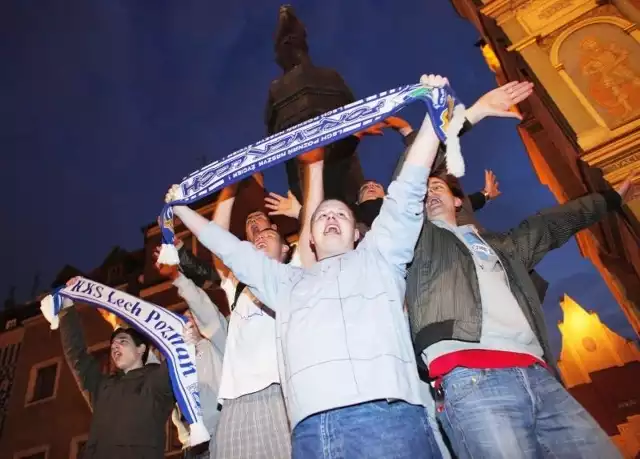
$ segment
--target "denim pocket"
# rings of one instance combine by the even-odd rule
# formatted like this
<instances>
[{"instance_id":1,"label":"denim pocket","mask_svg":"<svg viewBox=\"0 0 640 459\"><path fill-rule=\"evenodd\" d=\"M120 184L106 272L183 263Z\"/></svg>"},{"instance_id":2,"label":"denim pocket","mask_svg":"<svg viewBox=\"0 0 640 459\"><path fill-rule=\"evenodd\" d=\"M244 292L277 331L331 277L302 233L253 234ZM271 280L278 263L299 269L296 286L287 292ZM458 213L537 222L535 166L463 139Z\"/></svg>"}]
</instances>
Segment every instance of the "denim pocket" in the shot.
<instances>
[{"instance_id":1,"label":"denim pocket","mask_svg":"<svg viewBox=\"0 0 640 459\"><path fill-rule=\"evenodd\" d=\"M442 386L444 393L445 402L454 405L462 401L474 392L482 381L486 376L486 371L484 370L461 368L456 368L443 378Z\"/></svg>"}]
</instances>

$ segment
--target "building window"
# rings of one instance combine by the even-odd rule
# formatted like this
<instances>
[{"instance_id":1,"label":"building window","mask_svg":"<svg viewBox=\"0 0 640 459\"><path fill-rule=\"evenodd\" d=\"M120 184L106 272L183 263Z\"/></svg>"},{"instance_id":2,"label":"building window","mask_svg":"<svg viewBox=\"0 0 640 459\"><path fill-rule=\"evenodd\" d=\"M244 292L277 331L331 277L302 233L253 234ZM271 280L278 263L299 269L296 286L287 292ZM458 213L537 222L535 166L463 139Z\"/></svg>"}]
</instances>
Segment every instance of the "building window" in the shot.
<instances>
[{"instance_id":1,"label":"building window","mask_svg":"<svg viewBox=\"0 0 640 459\"><path fill-rule=\"evenodd\" d=\"M88 437L86 434L72 438L70 448L69 459L80 459L83 457L84 451Z\"/></svg>"},{"instance_id":2,"label":"building window","mask_svg":"<svg viewBox=\"0 0 640 459\"><path fill-rule=\"evenodd\" d=\"M49 445L40 446L17 452L14 454L13 459L48 459L49 455Z\"/></svg>"},{"instance_id":3,"label":"building window","mask_svg":"<svg viewBox=\"0 0 640 459\"><path fill-rule=\"evenodd\" d=\"M15 318L11 319L9 319L6 323L5 327L5 331L8 331L16 327L17 325L17 319Z\"/></svg>"},{"instance_id":4,"label":"building window","mask_svg":"<svg viewBox=\"0 0 640 459\"><path fill-rule=\"evenodd\" d=\"M31 369L27 390L25 405L44 402L55 398L59 378L60 360L62 360L58 357L35 365Z\"/></svg>"}]
</instances>

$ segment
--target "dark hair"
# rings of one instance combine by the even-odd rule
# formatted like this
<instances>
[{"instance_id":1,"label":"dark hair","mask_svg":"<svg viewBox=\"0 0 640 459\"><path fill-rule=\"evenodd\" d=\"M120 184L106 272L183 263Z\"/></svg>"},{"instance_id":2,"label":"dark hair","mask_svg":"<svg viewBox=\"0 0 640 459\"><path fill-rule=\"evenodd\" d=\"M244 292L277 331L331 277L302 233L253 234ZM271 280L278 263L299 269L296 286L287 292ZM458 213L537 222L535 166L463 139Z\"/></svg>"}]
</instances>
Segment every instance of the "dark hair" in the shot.
<instances>
[{"instance_id":1,"label":"dark hair","mask_svg":"<svg viewBox=\"0 0 640 459\"><path fill-rule=\"evenodd\" d=\"M246 215L245 220L249 218L249 216L253 215L254 214L262 214L271 224L271 218L268 213L267 211L262 208L258 208L260 209L256 209L250 212Z\"/></svg>"},{"instance_id":2,"label":"dark hair","mask_svg":"<svg viewBox=\"0 0 640 459\"><path fill-rule=\"evenodd\" d=\"M286 239L278 230L271 227L267 227L260 231L256 236L266 232L274 232L278 237L280 243L284 246L288 247L289 251L288 249L286 256L281 262L287 264L291 259L293 250L291 246Z\"/></svg>"},{"instance_id":3,"label":"dark hair","mask_svg":"<svg viewBox=\"0 0 640 459\"><path fill-rule=\"evenodd\" d=\"M441 170L439 171L434 171L434 173L430 174L429 178L437 178L443 181L447 185L453 196L458 198L462 200L464 199L464 193L461 186L460 182L458 178Z\"/></svg>"},{"instance_id":4,"label":"dark hair","mask_svg":"<svg viewBox=\"0 0 640 459\"><path fill-rule=\"evenodd\" d=\"M112 332L110 339L110 344L112 344L114 340L118 335L123 334L127 334L131 338L137 348L138 346L145 344L145 350L142 356L142 362L144 365L147 360L150 350L150 345L149 340L136 329L129 327L130 328L119 327Z\"/></svg>"}]
</instances>

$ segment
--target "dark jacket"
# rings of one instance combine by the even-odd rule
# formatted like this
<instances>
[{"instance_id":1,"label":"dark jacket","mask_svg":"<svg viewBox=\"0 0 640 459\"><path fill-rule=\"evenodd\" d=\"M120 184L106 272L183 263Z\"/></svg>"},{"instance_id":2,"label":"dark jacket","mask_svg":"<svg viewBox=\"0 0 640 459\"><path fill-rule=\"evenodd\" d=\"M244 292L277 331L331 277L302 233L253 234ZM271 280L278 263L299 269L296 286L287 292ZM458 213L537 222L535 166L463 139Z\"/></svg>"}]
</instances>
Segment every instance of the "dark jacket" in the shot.
<instances>
[{"instance_id":1,"label":"dark jacket","mask_svg":"<svg viewBox=\"0 0 640 459\"><path fill-rule=\"evenodd\" d=\"M217 271L211 262L207 262L199 258L183 246L179 250L180 269L186 277L193 281L198 287L203 288L205 283L209 280L212 284L219 287L221 280Z\"/></svg>"},{"instance_id":2,"label":"dark jacket","mask_svg":"<svg viewBox=\"0 0 640 459\"><path fill-rule=\"evenodd\" d=\"M482 307L475 265L471 254L463 242L452 232L425 221L415 252L415 257L408 271L406 296L416 354L420 355L425 348L442 340L452 340L479 342L482 330ZM543 211L523 221L519 226L504 233L480 232L481 236L493 248L500 259L507 276L511 290L542 347L545 361L554 369L555 363L549 344L544 316L539 298L529 272L550 250L560 247L579 231L590 226L605 217L608 211L620 208L622 198L614 191L601 194L592 194Z\"/></svg>"},{"instance_id":3,"label":"dark jacket","mask_svg":"<svg viewBox=\"0 0 640 459\"><path fill-rule=\"evenodd\" d=\"M458 212L456 219L459 225L471 224L475 226L480 230L484 230L473 213L485 207L487 201L485 196L481 191L467 195L465 194L462 205ZM538 274L535 270L530 270L530 275L536 289L540 302L544 302L549 283ZM417 136L417 132L415 131L403 138L406 147L397 164L393 176L393 181L397 177L404 163L409 148ZM446 166L446 161L445 157L446 151L446 147L442 144L440 144L437 155L432 166L431 171L437 173L443 171ZM470 130L474 126L466 119L463 127L459 135L461 136ZM462 189L458 181L458 188Z\"/></svg>"},{"instance_id":4,"label":"dark jacket","mask_svg":"<svg viewBox=\"0 0 640 459\"><path fill-rule=\"evenodd\" d=\"M93 417L83 459L159 459L164 457L165 441L165 425L175 403L166 364L149 364L139 369L109 376L102 373L98 361L88 354L78 314L74 306L63 310L60 315L60 332L64 353L70 368L93 411Z\"/></svg>"}]
</instances>

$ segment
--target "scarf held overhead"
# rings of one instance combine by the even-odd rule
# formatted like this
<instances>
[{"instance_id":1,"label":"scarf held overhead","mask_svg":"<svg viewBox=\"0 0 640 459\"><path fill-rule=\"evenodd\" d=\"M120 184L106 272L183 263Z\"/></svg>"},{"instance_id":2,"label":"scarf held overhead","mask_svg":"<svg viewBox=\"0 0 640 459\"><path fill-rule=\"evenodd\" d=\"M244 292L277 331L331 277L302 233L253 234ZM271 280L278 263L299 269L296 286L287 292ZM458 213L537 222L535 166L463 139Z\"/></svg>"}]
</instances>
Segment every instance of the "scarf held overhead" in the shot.
<instances>
[{"instance_id":1,"label":"scarf held overhead","mask_svg":"<svg viewBox=\"0 0 640 459\"><path fill-rule=\"evenodd\" d=\"M364 129L392 115L413 102L420 100L425 102L433 127L440 140L447 145L447 167L450 173L458 177L464 175L464 162L462 158L458 136L464 122L464 108L448 85L443 87L433 87L420 83L396 88L355 102L306 121L235 152L200 169L185 177L179 185L179 196L163 208L161 216L162 232L162 245L157 263L172 265L179 264L178 254L173 244L174 240L173 215L172 205L189 205L229 185L242 180L258 172L308 151L330 144Z\"/></svg>"},{"instance_id":2,"label":"scarf held overhead","mask_svg":"<svg viewBox=\"0 0 640 459\"><path fill-rule=\"evenodd\" d=\"M186 343L183 338L183 329L186 322L185 318L166 309L145 301L121 291L79 276L73 283L57 290L43 299L40 308L45 318L51 325L51 329L57 329L59 324L58 315L62 308L63 297L75 301L106 309L119 317L145 335L163 354L166 358L174 394L179 407L190 426L190 437L192 446L209 440L209 435L202 421L195 356L195 347Z\"/></svg>"}]
</instances>

